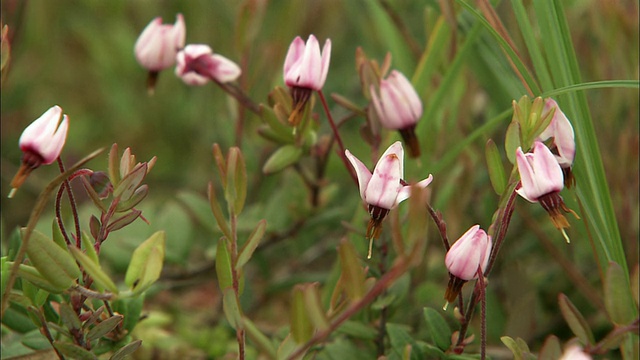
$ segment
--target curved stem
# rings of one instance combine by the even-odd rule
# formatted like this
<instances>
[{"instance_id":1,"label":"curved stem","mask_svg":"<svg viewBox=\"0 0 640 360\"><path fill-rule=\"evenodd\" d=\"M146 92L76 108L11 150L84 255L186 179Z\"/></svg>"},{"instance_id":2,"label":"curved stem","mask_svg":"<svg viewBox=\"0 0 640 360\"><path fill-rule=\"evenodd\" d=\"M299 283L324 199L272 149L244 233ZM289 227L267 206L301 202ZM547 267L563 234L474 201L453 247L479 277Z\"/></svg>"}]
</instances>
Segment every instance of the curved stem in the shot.
<instances>
[{"instance_id":1,"label":"curved stem","mask_svg":"<svg viewBox=\"0 0 640 360\"><path fill-rule=\"evenodd\" d=\"M344 144L343 143L337 128L333 120L332 116L330 112L325 98L322 91L318 90L319 96L329 123L331 127L334 134L335 139L338 144L340 157L346 168L356 185L358 184L358 180L356 176L355 172L353 168L346 157Z\"/></svg>"},{"instance_id":2,"label":"curved stem","mask_svg":"<svg viewBox=\"0 0 640 360\"><path fill-rule=\"evenodd\" d=\"M51 194L63 181L87 162L99 155L104 149L99 149L82 159L68 170L59 175L50 182L41 193L38 198L31 213L27 226L23 235L22 242L15 257L13 265L10 270L5 289L6 289L1 300L0 317L3 317L8 304L8 299L15 282L20 264L22 263L26 254L26 249L30 238Z\"/></svg>"},{"instance_id":3,"label":"curved stem","mask_svg":"<svg viewBox=\"0 0 640 360\"><path fill-rule=\"evenodd\" d=\"M236 85L229 83L224 83L220 82L215 79L211 78L219 87L237 100L241 105L255 114L259 116L261 114L259 105L246 95L243 90Z\"/></svg>"},{"instance_id":4,"label":"curved stem","mask_svg":"<svg viewBox=\"0 0 640 360\"><path fill-rule=\"evenodd\" d=\"M81 233L79 219L75 199L71 188L69 179L65 179L62 187L66 188L73 217L75 226L76 234L76 246L81 249ZM57 161L60 172L63 173L65 172L65 168L61 158L58 156ZM55 210L59 211L59 207ZM68 240L66 236L64 238ZM61 218L59 221L62 222Z\"/></svg>"}]
</instances>

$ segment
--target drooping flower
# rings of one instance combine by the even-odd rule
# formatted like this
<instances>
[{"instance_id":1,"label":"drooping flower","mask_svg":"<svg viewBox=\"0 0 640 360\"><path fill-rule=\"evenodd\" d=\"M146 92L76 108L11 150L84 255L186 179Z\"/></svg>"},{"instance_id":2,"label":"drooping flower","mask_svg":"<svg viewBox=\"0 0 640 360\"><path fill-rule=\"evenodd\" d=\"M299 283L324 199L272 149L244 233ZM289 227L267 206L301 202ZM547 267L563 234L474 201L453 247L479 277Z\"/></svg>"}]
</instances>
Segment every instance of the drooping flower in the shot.
<instances>
[{"instance_id":1,"label":"drooping flower","mask_svg":"<svg viewBox=\"0 0 640 360\"><path fill-rule=\"evenodd\" d=\"M491 237L478 225L474 225L458 239L448 251L445 258L445 264L450 274L450 278L445 297L448 302L453 302L459 293L464 283L478 277L477 273L479 268L484 273L488 264L492 247Z\"/></svg>"},{"instance_id":2,"label":"drooping flower","mask_svg":"<svg viewBox=\"0 0 640 360\"><path fill-rule=\"evenodd\" d=\"M563 200L559 193L564 188L564 182L562 170L556 159L549 149L542 142L536 141L534 144L533 152L524 154L520 146L516 151L516 160L521 179L521 187L516 189L517 193L530 202L539 202L549 214L556 228L562 232L568 243L569 241L564 229L569 227L569 223L560 211L571 212L577 217L577 215L565 205Z\"/></svg>"},{"instance_id":3,"label":"drooping flower","mask_svg":"<svg viewBox=\"0 0 640 360\"><path fill-rule=\"evenodd\" d=\"M545 112L555 111L552 120L548 126L539 136L537 140L544 142L552 138L550 148L561 167L565 178L565 186L570 187L575 183L571 169L575 155L575 138L573 128L569 120L554 100L547 97L544 107Z\"/></svg>"},{"instance_id":4,"label":"drooping flower","mask_svg":"<svg viewBox=\"0 0 640 360\"><path fill-rule=\"evenodd\" d=\"M208 45L200 44L189 44L177 54L177 64L175 72L186 84L198 86L203 85L212 80L222 83L230 82L236 80L241 74L241 70L239 66L232 61L218 54L214 54L212 50Z\"/></svg>"},{"instance_id":5,"label":"drooping flower","mask_svg":"<svg viewBox=\"0 0 640 360\"><path fill-rule=\"evenodd\" d=\"M24 130L19 140L19 146L23 153L22 162L17 174L14 177L11 183L12 191L8 197L12 197L15 192L23 183L32 171L42 165L47 165L53 163L59 156L65 143L68 130L69 122L68 116L63 111L60 107L56 105L47 110L46 112L33 122Z\"/></svg>"},{"instance_id":6,"label":"drooping flower","mask_svg":"<svg viewBox=\"0 0 640 360\"><path fill-rule=\"evenodd\" d=\"M147 85L149 93L153 93L159 72L174 65L178 51L184 47L186 35L185 23L182 14L178 14L176 18L175 24L162 24L162 19L158 16L150 22L140 35L134 46L134 51L137 61L145 68L149 70L149 75Z\"/></svg>"},{"instance_id":7,"label":"drooping flower","mask_svg":"<svg viewBox=\"0 0 640 360\"><path fill-rule=\"evenodd\" d=\"M162 17L157 17L151 21L143 31L137 40L134 47L134 52L139 63L148 70L157 72L170 67L174 65L177 52L184 47L186 34L184 19L182 15L178 13L175 24L162 24Z\"/></svg>"},{"instance_id":8,"label":"drooping flower","mask_svg":"<svg viewBox=\"0 0 640 360\"><path fill-rule=\"evenodd\" d=\"M371 242L374 238L378 238L381 230L381 222L391 209L410 196L411 188L403 179L403 167L404 151L401 142L397 141L388 148L380 158L372 174L368 169L361 161L349 152L349 150L345 150L346 155L356 172L359 184L359 188L361 197L368 206L368 210L371 217L367 230L367 237ZM417 183L416 186L424 188L430 184L433 178L431 174L427 178ZM370 242L369 258L371 253L371 244Z\"/></svg>"},{"instance_id":9,"label":"drooping flower","mask_svg":"<svg viewBox=\"0 0 640 360\"><path fill-rule=\"evenodd\" d=\"M285 83L291 90L291 94L293 99L293 107L289 121L293 126L297 125L302 116L304 107L310 97L312 92L321 90L324 85L328 73L331 51L331 43L330 38L326 40L321 53L318 41L314 35L310 35L306 43L299 36L294 39L289 48L284 63L284 70L283 74Z\"/></svg>"},{"instance_id":10,"label":"drooping flower","mask_svg":"<svg viewBox=\"0 0 640 360\"><path fill-rule=\"evenodd\" d=\"M372 97L372 101L381 124L385 128L399 131L406 145L408 145L411 157L419 157L420 151L418 140L415 134L415 127L423 112L423 108L422 103L416 91L406 77L400 72L393 70L387 78L380 81L379 94L374 86L370 86L370 92Z\"/></svg>"}]
</instances>

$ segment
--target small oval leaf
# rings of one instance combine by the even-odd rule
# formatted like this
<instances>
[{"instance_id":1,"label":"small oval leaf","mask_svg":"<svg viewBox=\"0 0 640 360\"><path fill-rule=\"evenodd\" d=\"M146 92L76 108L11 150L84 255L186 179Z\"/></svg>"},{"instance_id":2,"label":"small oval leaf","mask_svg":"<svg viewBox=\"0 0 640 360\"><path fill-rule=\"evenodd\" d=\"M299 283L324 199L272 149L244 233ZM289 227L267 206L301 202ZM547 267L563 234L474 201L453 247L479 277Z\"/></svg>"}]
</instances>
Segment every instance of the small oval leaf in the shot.
<instances>
[{"instance_id":1,"label":"small oval leaf","mask_svg":"<svg viewBox=\"0 0 640 360\"><path fill-rule=\"evenodd\" d=\"M301 157L303 153L302 149L293 145L284 145L275 151L269 158L264 165L262 170L264 174L271 174L276 173L297 162Z\"/></svg>"}]
</instances>

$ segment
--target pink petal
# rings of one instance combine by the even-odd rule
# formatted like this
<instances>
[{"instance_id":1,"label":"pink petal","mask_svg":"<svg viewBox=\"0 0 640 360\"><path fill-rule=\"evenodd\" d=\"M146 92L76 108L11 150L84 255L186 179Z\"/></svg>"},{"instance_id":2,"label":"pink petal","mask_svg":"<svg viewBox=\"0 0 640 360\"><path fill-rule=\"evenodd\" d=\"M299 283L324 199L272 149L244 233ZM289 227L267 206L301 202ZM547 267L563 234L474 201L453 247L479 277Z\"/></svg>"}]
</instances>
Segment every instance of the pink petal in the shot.
<instances>
[{"instance_id":1,"label":"pink petal","mask_svg":"<svg viewBox=\"0 0 640 360\"><path fill-rule=\"evenodd\" d=\"M398 196L396 200L396 205L410 197L411 193L411 187L413 186L403 186L400 190L398 194ZM430 173L429 177L415 184L415 186L422 188L424 188L428 186L432 181L433 177Z\"/></svg>"},{"instance_id":2,"label":"pink petal","mask_svg":"<svg viewBox=\"0 0 640 360\"><path fill-rule=\"evenodd\" d=\"M297 36L293 41L290 46L285 59L284 68L285 79L290 70L295 63L299 62L305 49L305 44L301 37Z\"/></svg>"},{"instance_id":3,"label":"pink petal","mask_svg":"<svg viewBox=\"0 0 640 360\"><path fill-rule=\"evenodd\" d=\"M381 207L385 209L390 209L395 205L399 190L402 186L400 183L401 176L402 160L398 157L396 153L390 153L389 150L381 157L376 166L365 192L365 201L369 204Z\"/></svg>"},{"instance_id":4,"label":"pink petal","mask_svg":"<svg viewBox=\"0 0 640 360\"><path fill-rule=\"evenodd\" d=\"M359 188L360 194L362 199L365 200L365 191L370 180L372 176L371 172L368 169L361 161L349 152L349 150L345 150L345 154L355 170L358 180L359 184Z\"/></svg>"}]
</instances>

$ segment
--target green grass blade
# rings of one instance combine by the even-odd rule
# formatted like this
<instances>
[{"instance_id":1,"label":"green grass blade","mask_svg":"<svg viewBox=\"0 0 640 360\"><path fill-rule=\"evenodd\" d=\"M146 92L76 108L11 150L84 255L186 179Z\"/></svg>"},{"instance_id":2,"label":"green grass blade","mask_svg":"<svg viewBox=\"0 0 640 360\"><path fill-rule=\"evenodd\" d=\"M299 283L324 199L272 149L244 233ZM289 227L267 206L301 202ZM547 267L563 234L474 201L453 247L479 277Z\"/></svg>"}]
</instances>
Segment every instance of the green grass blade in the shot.
<instances>
[{"instance_id":1,"label":"green grass blade","mask_svg":"<svg viewBox=\"0 0 640 360\"><path fill-rule=\"evenodd\" d=\"M584 208L583 218L589 231L594 237L599 264L615 261L628 273L623 246L614 212L596 136L585 93L572 91L559 96L558 100L563 110L573 122L576 138L577 153L574 165L574 172L577 180L576 193ZM549 63L553 65L550 69L556 87L566 87L580 83L579 68L561 1L549 0L533 2L539 22L541 34Z\"/></svg>"}]
</instances>

